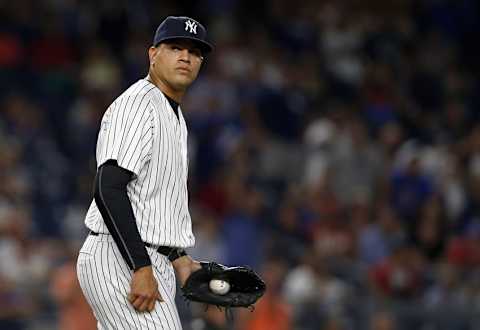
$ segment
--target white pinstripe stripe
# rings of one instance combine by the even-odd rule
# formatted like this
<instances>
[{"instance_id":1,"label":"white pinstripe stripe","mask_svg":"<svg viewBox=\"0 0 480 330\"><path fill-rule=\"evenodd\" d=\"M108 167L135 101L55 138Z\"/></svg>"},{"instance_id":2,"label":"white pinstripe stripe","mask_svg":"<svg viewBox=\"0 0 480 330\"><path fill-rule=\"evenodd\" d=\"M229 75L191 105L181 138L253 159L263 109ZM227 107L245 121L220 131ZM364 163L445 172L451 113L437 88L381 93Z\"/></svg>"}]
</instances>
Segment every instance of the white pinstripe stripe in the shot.
<instances>
[{"instance_id":1,"label":"white pinstripe stripe","mask_svg":"<svg viewBox=\"0 0 480 330\"><path fill-rule=\"evenodd\" d=\"M94 257L90 263L89 261L89 268L85 269L85 273L87 277L87 286L92 297L91 299L95 301L95 304L91 307L97 310L95 314L98 320L104 328L108 328L108 321L109 323L108 315L105 311L104 307L101 300L101 296L98 294L97 283L97 278L94 274ZM93 245L93 256L95 256L97 251L97 245Z\"/></svg>"},{"instance_id":2,"label":"white pinstripe stripe","mask_svg":"<svg viewBox=\"0 0 480 330\"><path fill-rule=\"evenodd\" d=\"M131 325L125 320L129 320L128 319L125 313L125 310L119 302L126 300L120 295L120 290L116 289L118 290L113 290L114 295L113 304L114 309L122 312L122 317L119 318L119 322L124 329L131 328ZM106 252L107 256L106 261L107 269L106 274L108 282L114 283L118 286L118 276L115 282L113 280L113 271L115 268L110 266L112 262L112 259L109 259L108 256L111 252L112 244L108 244L107 247L108 251ZM116 271L115 274L116 276Z\"/></svg>"},{"instance_id":3,"label":"white pinstripe stripe","mask_svg":"<svg viewBox=\"0 0 480 330\"><path fill-rule=\"evenodd\" d=\"M116 314L117 311L112 307L113 300L110 296L111 291L109 287L109 282L105 279L104 268L108 268L108 264L104 263L104 251L106 244L98 244L99 253L99 258L95 258L95 266L96 282L98 285L98 289L97 294L101 294L103 301L102 307L105 307L105 311L108 316L109 324L115 329L121 328L119 326L118 318Z\"/></svg>"}]
</instances>

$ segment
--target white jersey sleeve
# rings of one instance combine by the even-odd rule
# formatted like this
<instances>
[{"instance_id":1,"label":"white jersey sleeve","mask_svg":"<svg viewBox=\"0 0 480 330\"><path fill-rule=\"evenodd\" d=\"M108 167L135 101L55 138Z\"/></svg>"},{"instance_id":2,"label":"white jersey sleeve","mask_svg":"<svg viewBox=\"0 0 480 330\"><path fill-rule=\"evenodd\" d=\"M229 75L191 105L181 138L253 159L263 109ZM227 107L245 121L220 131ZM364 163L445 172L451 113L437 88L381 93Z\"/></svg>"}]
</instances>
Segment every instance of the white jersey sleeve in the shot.
<instances>
[{"instance_id":1,"label":"white jersey sleeve","mask_svg":"<svg viewBox=\"0 0 480 330\"><path fill-rule=\"evenodd\" d=\"M152 152L153 130L153 118L152 114L153 108L147 93L143 91L124 94L120 97L108 108L103 117L97 143L97 168L109 160L116 160L119 166L133 172L137 177L143 165L149 161Z\"/></svg>"}]
</instances>

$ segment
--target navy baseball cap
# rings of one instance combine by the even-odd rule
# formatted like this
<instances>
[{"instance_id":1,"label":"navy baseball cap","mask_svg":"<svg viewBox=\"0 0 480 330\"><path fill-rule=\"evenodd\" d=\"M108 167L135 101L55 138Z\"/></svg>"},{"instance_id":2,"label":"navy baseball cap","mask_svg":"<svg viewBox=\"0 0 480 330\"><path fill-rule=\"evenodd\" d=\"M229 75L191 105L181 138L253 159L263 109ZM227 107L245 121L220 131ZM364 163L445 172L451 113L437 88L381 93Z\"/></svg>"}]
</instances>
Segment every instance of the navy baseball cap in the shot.
<instances>
[{"instance_id":1,"label":"navy baseball cap","mask_svg":"<svg viewBox=\"0 0 480 330\"><path fill-rule=\"evenodd\" d=\"M192 40L198 44L203 54L207 54L213 50L213 46L206 39L207 32L204 26L197 21L191 18L183 16L168 16L159 26L156 31L153 41L153 46L156 46L162 42L173 39L188 39Z\"/></svg>"}]
</instances>

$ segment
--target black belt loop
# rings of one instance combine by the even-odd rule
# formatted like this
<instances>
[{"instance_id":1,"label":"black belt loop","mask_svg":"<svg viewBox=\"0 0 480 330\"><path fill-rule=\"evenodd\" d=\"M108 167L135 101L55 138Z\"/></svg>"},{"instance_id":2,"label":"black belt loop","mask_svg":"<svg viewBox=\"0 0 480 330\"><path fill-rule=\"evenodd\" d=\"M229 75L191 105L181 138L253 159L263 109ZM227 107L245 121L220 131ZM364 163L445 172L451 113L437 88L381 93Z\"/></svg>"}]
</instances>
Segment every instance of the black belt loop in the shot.
<instances>
[{"instance_id":1,"label":"black belt loop","mask_svg":"<svg viewBox=\"0 0 480 330\"><path fill-rule=\"evenodd\" d=\"M104 235L110 235L107 233L100 233L92 231L91 232L90 230L89 235L95 236Z\"/></svg>"},{"instance_id":2,"label":"black belt loop","mask_svg":"<svg viewBox=\"0 0 480 330\"><path fill-rule=\"evenodd\" d=\"M186 251L184 249L165 246L160 246L155 250L159 253L167 257L172 262L178 258L187 255ZM155 248L155 246L149 243L144 242L146 243L143 244L147 247L151 248ZM98 236L101 234L93 231L90 231L89 235ZM105 234L103 235L107 235L109 234Z\"/></svg>"}]
</instances>

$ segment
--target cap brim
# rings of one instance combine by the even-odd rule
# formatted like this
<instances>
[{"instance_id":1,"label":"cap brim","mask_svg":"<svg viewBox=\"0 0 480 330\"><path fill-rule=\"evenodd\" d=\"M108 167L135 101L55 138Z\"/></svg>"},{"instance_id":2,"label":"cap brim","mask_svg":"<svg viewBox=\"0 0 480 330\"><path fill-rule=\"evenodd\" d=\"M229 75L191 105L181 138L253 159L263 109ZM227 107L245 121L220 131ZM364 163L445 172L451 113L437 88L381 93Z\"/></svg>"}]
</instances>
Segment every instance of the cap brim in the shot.
<instances>
[{"instance_id":1,"label":"cap brim","mask_svg":"<svg viewBox=\"0 0 480 330\"><path fill-rule=\"evenodd\" d=\"M214 47L209 43L203 40L194 37L182 36L169 36L169 37L159 40L155 46L163 42L172 40L177 39L188 39L193 41L197 43L199 46L203 54L207 54L213 51Z\"/></svg>"}]
</instances>

